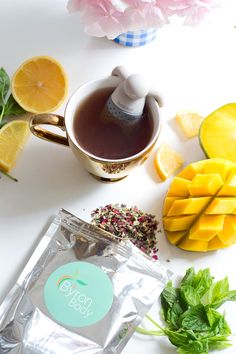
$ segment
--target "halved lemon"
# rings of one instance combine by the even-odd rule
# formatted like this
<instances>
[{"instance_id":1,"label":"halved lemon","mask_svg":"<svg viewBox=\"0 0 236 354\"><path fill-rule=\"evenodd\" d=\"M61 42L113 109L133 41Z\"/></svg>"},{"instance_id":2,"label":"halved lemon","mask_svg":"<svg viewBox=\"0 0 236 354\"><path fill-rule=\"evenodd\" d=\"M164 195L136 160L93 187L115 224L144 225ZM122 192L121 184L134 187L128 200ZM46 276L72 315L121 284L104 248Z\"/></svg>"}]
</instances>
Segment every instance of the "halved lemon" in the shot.
<instances>
[{"instance_id":1,"label":"halved lemon","mask_svg":"<svg viewBox=\"0 0 236 354\"><path fill-rule=\"evenodd\" d=\"M38 56L27 60L20 66L13 76L11 84L11 88L13 96L20 106L29 112L38 113L42 113L51 112L57 109L63 102L67 94L68 88L67 76L61 64L54 59L48 56Z\"/></svg>"},{"instance_id":2,"label":"halved lemon","mask_svg":"<svg viewBox=\"0 0 236 354\"><path fill-rule=\"evenodd\" d=\"M221 107L206 117L202 123L200 128L199 135L200 144L205 153L207 157L212 158L224 158L236 162L236 103L231 103Z\"/></svg>"},{"instance_id":3,"label":"halved lemon","mask_svg":"<svg viewBox=\"0 0 236 354\"><path fill-rule=\"evenodd\" d=\"M165 180L174 173L177 169L181 167L184 161L180 154L179 154L174 150L167 144L163 143L159 148L157 152L154 160L154 164L157 172L162 180Z\"/></svg>"},{"instance_id":4,"label":"halved lemon","mask_svg":"<svg viewBox=\"0 0 236 354\"><path fill-rule=\"evenodd\" d=\"M0 169L8 173L14 166L16 162L17 158L19 154L23 148L26 142L30 132L28 122L20 120L17 120L9 122L0 129Z\"/></svg>"}]
</instances>

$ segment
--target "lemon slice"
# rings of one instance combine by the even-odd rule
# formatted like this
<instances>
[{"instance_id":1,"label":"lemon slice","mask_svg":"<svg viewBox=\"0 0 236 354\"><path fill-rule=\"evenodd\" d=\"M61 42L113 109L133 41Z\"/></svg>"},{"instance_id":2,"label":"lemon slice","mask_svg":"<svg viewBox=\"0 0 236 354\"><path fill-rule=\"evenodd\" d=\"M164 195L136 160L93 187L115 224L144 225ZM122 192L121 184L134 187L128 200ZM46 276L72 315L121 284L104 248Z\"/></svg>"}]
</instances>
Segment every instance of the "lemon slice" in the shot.
<instances>
[{"instance_id":1,"label":"lemon slice","mask_svg":"<svg viewBox=\"0 0 236 354\"><path fill-rule=\"evenodd\" d=\"M167 144L163 143L159 148L157 152L154 160L154 164L157 172L161 179L164 180L174 173L177 169L181 167L183 163L184 162L182 157Z\"/></svg>"},{"instance_id":2,"label":"lemon slice","mask_svg":"<svg viewBox=\"0 0 236 354\"><path fill-rule=\"evenodd\" d=\"M9 172L14 166L16 162L17 158L19 154L23 148L27 140L30 131L28 126L28 122L20 120L15 120L3 126L0 130L0 169L5 172Z\"/></svg>"},{"instance_id":3,"label":"lemon slice","mask_svg":"<svg viewBox=\"0 0 236 354\"><path fill-rule=\"evenodd\" d=\"M184 132L187 137L190 138L197 136L199 131L200 126L203 120L203 118L199 113L191 111L187 111L186 109L186 111L182 111L177 113L176 116L176 120Z\"/></svg>"},{"instance_id":4,"label":"lemon slice","mask_svg":"<svg viewBox=\"0 0 236 354\"><path fill-rule=\"evenodd\" d=\"M34 57L24 62L18 69L12 78L11 87L13 96L19 105L27 111L35 113L42 113L51 112L57 109L62 103L66 97L68 88L67 77L61 64L51 57L45 56L37 56L39 57Z\"/></svg>"}]
</instances>

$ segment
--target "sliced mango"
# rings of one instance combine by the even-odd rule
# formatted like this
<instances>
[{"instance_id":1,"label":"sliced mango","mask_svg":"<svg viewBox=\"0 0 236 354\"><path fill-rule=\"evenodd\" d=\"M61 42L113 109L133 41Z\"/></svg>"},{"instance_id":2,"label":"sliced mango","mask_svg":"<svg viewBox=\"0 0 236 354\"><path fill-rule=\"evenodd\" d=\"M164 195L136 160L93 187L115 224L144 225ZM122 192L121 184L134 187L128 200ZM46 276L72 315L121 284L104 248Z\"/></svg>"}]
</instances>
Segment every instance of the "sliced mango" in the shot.
<instances>
[{"instance_id":1,"label":"sliced mango","mask_svg":"<svg viewBox=\"0 0 236 354\"><path fill-rule=\"evenodd\" d=\"M212 239L215 236L223 229L225 216L223 215L202 215L190 229L189 234L189 239L202 240L208 241Z\"/></svg>"},{"instance_id":2,"label":"sliced mango","mask_svg":"<svg viewBox=\"0 0 236 354\"><path fill-rule=\"evenodd\" d=\"M173 232L166 231L166 234L167 238L171 244L172 244L176 245L183 237L186 233L186 232L184 229L183 231L179 231Z\"/></svg>"},{"instance_id":3,"label":"sliced mango","mask_svg":"<svg viewBox=\"0 0 236 354\"><path fill-rule=\"evenodd\" d=\"M218 174L197 174L193 179L188 185L189 194L192 196L212 196L216 194L218 190L222 187L224 183L220 175Z\"/></svg>"},{"instance_id":4,"label":"sliced mango","mask_svg":"<svg viewBox=\"0 0 236 354\"><path fill-rule=\"evenodd\" d=\"M205 214L232 214L234 210L236 207L236 198L232 197L217 197L215 198L214 198L205 211Z\"/></svg>"},{"instance_id":5,"label":"sliced mango","mask_svg":"<svg viewBox=\"0 0 236 354\"><path fill-rule=\"evenodd\" d=\"M195 251L212 251L221 248L228 247L236 242L236 164L230 161L220 158L214 158L193 163L185 168L172 182L165 201L163 211L163 222L165 231L169 242L184 250Z\"/></svg>"},{"instance_id":6,"label":"sliced mango","mask_svg":"<svg viewBox=\"0 0 236 354\"><path fill-rule=\"evenodd\" d=\"M190 226L193 222L196 216L194 215L188 215L186 216L168 217L169 216L164 217L163 220L164 228L168 231L177 231L188 230Z\"/></svg>"},{"instance_id":7,"label":"sliced mango","mask_svg":"<svg viewBox=\"0 0 236 354\"><path fill-rule=\"evenodd\" d=\"M191 251L206 252L208 249L208 242L204 241L196 240L190 240L187 235L186 237L183 238L179 244L178 242L178 247L179 247L184 250Z\"/></svg>"},{"instance_id":8,"label":"sliced mango","mask_svg":"<svg viewBox=\"0 0 236 354\"><path fill-rule=\"evenodd\" d=\"M220 190L218 193L218 196L232 196L236 197L236 168L233 168L227 179L225 184Z\"/></svg>"},{"instance_id":9,"label":"sliced mango","mask_svg":"<svg viewBox=\"0 0 236 354\"><path fill-rule=\"evenodd\" d=\"M200 161L193 163L189 165L182 171L177 176L185 179L192 180L197 174L201 174L203 169L204 164L203 161Z\"/></svg>"},{"instance_id":10,"label":"sliced mango","mask_svg":"<svg viewBox=\"0 0 236 354\"><path fill-rule=\"evenodd\" d=\"M224 245L226 244L233 243L231 242L235 243L236 241L236 215L228 215L226 217L225 216L224 227L221 232L218 233L218 236Z\"/></svg>"},{"instance_id":11,"label":"sliced mango","mask_svg":"<svg viewBox=\"0 0 236 354\"><path fill-rule=\"evenodd\" d=\"M199 214L206 206L210 202L211 198L212 197L199 197L197 198L192 198L175 200L172 205L169 209L167 216L187 215L190 214Z\"/></svg>"},{"instance_id":12,"label":"sliced mango","mask_svg":"<svg viewBox=\"0 0 236 354\"><path fill-rule=\"evenodd\" d=\"M169 210L171 207L174 201L180 199L180 197L166 197L164 202L163 209L163 216L166 216L168 214Z\"/></svg>"},{"instance_id":13,"label":"sliced mango","mask_svg":"<svg viewBox=\"0 0 236 354\"><path fill-rule=\"evenodd\" d=\"M231 171L232 167L234 167L234 163L231 162L224 159L211 159L213 160L209 160L209 163L204 165L203 172L205 174L219 174L223 180L224 181L226 180L228 176Z\"/></svg>"},{"instance_id":14,"label":"sliced mango","mask_svg":"<svg viewBox=\"0 0 236 354\"><path fill-rule=\"evenodd\" d=\"M168 197L188 197L189 195L188 186L190 182L190 181L183 178L177 177L175 177L173 181L167 194Z\"/></svg>"},{"instance_id":15,"label":"sliced mango","mask_svg":"<svg viewBox=\"0 0 236 354\"><path fill-rule=\"evenodd\" d=\"M211 240L209 241L208 246L208 251L212 251L217 250L223 248L229 247L232 244L230 243L226 244L222 243L222 241L220 240L218 236L216 236Z\"/></svg>"}]
</instances>

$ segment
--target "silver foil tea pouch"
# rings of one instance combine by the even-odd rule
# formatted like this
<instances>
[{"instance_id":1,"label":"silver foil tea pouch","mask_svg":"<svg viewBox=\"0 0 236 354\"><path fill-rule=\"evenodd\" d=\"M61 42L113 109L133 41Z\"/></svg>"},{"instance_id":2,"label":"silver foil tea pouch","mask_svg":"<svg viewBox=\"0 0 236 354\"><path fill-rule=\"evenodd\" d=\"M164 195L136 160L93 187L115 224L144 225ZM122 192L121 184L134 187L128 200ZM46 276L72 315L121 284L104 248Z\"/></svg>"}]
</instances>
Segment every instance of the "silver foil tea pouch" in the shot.
<instances>
[{"instance_id":1,"label":"silver foil tea pouch","mask_svg":"<svg viewBox=\"0 0 236 354\"><path fill-rule=\"evenodd\" d=\"M143 318L157 299L170 276L169 272L157 262L154 262L140 251L129 241L121 242L111 235L83 221L66 211L62 209L52 223L28 262L16 283L3 302L0 307L0 353L15 354L69 354L82 353L86 354L115 353L120 353Z\"/></svg>"}]
</instances>

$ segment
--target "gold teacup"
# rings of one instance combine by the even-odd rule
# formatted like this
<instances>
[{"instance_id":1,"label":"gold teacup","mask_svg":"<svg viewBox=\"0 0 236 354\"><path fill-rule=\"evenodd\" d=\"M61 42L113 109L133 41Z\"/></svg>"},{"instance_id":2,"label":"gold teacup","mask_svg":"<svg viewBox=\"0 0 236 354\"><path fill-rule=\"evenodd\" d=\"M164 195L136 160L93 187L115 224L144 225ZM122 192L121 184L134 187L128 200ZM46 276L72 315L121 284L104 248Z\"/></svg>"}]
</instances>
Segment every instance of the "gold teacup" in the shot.
<instances>
[{"instance_id":1,"label":"gold teacup","mask_svg":"<svg viewBox=\"0 0 236 354\"><path fill-rule=\"evenodd\" d=\"M82 102L92 93L99 89L106 88L115 88L121 81L120 77L110 76L110 77L89 82L78 88L69 100L65 109L64 117L53 114L42 114L34 115L30 121L30 128L32 133L36 136L43 139L70 147L77 158L87 171L99 180L110 182L121 180L137 167L143 163L149 156L159 136L161 127L161 121L159 113L159 107L157 101L152 97L148 97L146 103L149 113L153 122L153 131L150 141L144 149L138 153L132 156L126 158L113 160L109 159L105 159L94 155L85 150L79 143L75 136L73 128L75 115ZM46 125L44 124L58 126L64 131L66 131L66 137L54 133L45 129L40 125Z\"/></svg>"}]
</instances>

